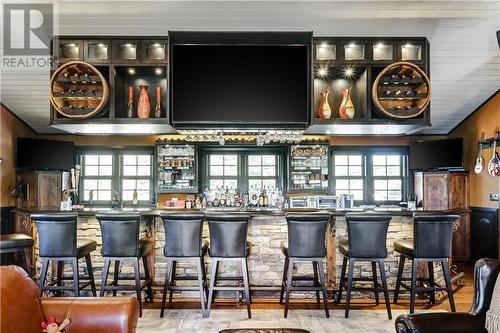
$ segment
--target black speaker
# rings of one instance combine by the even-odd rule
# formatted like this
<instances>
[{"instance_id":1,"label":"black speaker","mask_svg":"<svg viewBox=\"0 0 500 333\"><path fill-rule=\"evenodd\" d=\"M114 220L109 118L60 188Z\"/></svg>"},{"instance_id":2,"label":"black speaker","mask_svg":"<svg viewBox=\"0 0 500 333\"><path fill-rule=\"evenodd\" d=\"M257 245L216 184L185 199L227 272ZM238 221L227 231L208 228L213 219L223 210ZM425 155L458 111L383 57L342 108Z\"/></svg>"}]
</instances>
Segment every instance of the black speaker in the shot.
<instances>
[{"instance_id":1,"label":"black speaker","mask_svg":"<svg viewBox=\"0 0 500 333\"><path fill-rule=\"evenodd\" d=\"M497 37L498 45L499 43L499 49L500 47L500 31L499 29L496 33Z\"/></svg>"}]
</instances>

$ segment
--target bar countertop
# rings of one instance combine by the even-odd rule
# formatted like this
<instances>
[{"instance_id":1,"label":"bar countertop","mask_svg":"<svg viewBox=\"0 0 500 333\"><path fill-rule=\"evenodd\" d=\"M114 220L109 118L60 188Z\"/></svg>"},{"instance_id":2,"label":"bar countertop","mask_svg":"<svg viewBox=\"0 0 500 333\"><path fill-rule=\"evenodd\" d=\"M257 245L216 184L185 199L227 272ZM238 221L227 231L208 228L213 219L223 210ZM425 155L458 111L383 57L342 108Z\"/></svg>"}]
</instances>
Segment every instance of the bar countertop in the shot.
<instances>
[{"instance_id":1,"label":"bar countertop","mask_svg":"<svg viewBox=\"0 0 500 333\"><path fill-rule=\"evenodd\" d=\"M213 213L248 213L251 217L264 216L283 216L287 213L325 212L335 216L343 216L348 212L365 212L386 213L393 216L411 216L416 212L433 213L431 212L442 213L448 212L453 213L459 213L464 210L436 211L425 211L421 208L414 210L403 208L378 208L370 209L364 208L342 209L322 209L300 208L283 209L273 208L259 208L241 209L232 207L218 208L210 208L198 210L194 209L190 210L182 209L160 209L149 207L128 207L122 208L100 207L88 207L90 208L76 209L71 212L77 212L79 216L92 216L97 213L109 211L124 212L138 212L143 216L158 216L163 212L201 212L206 214ZM67 212L72 211L65 211L53 208L41 209L17 208L13 211L28 213L44 213Z\"/></svg>"}]
</instances>

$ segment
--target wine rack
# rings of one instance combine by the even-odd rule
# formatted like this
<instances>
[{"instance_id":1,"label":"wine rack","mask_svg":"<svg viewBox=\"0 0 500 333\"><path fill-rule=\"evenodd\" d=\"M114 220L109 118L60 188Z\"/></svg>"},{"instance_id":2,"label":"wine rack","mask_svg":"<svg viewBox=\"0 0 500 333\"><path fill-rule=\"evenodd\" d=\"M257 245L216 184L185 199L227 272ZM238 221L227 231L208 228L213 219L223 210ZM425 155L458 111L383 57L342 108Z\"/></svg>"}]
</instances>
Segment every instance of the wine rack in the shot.
<instances>
[{"instance_id":1,"label":"wine rack","mask_svg":"<svg viewBox=\"0 0 500 333\"><path fill-rule=\"evenodd\" d=\"M84 62L78 61L73 61L63 65L54 72L50 80L50 100L53 107L59 114L67 118L84 119L92 117L97 115L106 108L109 98L109 89L107 81L101 72L93 66Z\"/></svg>"},{"instance_id":2,"label":"wine rack","mask_svg":"<svg viewBox=\"0 0 500 333\"><path fill-rule=\"evenodd\" d=\"M289 170L290 174L290 191L328 191L328 179L329 171L328 146L322 146L318 145L314 146L295 145L291 147L290 162L290 166Z\"/></svg>"},{"instance_id":3,"label":"wine rack","mask_svg":"<svg viewBox=\"0 0 500 333\"><path fill-rule=\"evenodd\" d=\"M178 145L160 144L156 146L157 175L156 184L156 193L197 193L198 189L196 179L196 154L194 145Z\"/></svg>"},{"instance_id":4,"label":"wine rack","mask_svg":"<svg viewBox=\"0 0 500 333\"><path fill-rule=\"evenodd\" d=\"M429 106L431 92L429 79L423 70L414 64L407 62L398 62L385 67L378 75L375 80L372 87L372 100L378 111L384 116L399 119L403 119L414 118L420 115Z\"/></svg>"}]
</instances>

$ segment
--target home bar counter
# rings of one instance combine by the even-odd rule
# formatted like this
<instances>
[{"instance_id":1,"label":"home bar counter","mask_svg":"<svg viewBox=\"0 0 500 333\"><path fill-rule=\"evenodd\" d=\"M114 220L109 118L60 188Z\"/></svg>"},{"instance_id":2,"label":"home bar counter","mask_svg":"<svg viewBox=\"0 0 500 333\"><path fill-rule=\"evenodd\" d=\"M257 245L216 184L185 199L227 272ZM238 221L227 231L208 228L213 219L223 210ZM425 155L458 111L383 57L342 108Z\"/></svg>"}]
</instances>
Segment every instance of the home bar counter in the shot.
<instances>
[{"instance_id":1,"label":"home bar counter","mask_svg":"<svg viewBox=\"0 0 500 333\"><path fill-rule=\"evenodd\" d=\"M332 219L325 236L327 246L326 267L328 287L335 290L339 280L342 262L342 257L336 244L338 239L347 237L345 212L372 212L392 215L387 236L388 257L385 261L389 290L394 289L399 256L393 251L393 241L399 239L413 239L413 213L425 211L393 208L335 210L303 209L288 209L284 210L269 208L243 210L232 208L210 208L202 211L206 214L215 213L246 213L250 215L248 238L252 245L248 260L250 279L253 293L262 296L274 296L279 292L285 258L280 248L282 243L287 241L287 226L285 213L326 212L331 215ZM141 216L141 238L146 237L154 242L154 249L148 257L150 275L154 282L155 298L161 297L161 287L164 282L166 267L166 259L163 254L165 239L164 226L159 214L163 212L176 212L172 210L161 210L150 208L127 208L113 210L125 212L139 212ZM97 241L97 250L92 253L92 261L96 282L100 281L104 259L101 255L101 246L102 242L99 221L94 217L97 212L110 211L110 208L88 208L78 211L78 237ZM36 212L54 212L54 210L42 210L18 209L16 213L25 216L23 227L33 228L30 233L35 237L34 258L37 263L37 274L41 266L36 254L38 247L34 222L30 221L29 214ZM356 265L354 274L370 278L372 273L370 262L361 262ZM177 274L193 276L196 272L193 264L180 262L177 266ZM222 277L234 276L235 271L242 274L233 263L224 263L219 271ZM301 264L296 267L298 275L312 275L312 264ZM132 267L123 266L119 274L126 276L133 274ZM203 238L209 240L208 226L205 222L203 230ZM184 297L196 296L194 292L182 291ZM188 285L193 283L180 280L175 282L179 285ZM181 213L199 212L199 210L182 210ZM210 259L206 259L207 271L210 272ZM410 274L411 265L407 265L405 273ZM308 293L305 297L311 297L315 293ZM453 213L462 213L454 209ZM438 211L441 213L450 211ZM427 274L424 270L421 274Z\"/></svg>"}]
</instances>

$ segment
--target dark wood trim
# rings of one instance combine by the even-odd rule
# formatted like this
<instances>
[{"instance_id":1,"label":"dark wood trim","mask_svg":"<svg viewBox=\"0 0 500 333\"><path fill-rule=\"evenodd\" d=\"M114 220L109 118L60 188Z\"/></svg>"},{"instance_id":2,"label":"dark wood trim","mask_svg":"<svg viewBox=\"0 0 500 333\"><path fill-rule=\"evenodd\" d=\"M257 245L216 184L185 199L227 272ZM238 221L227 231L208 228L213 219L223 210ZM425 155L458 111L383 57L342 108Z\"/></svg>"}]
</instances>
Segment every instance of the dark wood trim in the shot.
<instances>
[{"instance_id":1,"label":"dark wood trim","mask_svg":"<svg viewBox=\"0 0 500 333\"><path fill-rule=\"evenodd\" d=\"M10 109L8 106L6 106L4 102L0 101L0 103L1 107L10 113L18 120L31 130L34 134L39 135L41 134L34 129L27 123Z\"/></svg>"},{"instance_id":2,"label":"dark wood trim","mask_svg":"<svg viewBox=\"0 0 500 333\"><path fill-rule=\"evenodd\" d=\"M4 234L13 233L14 231L14 222L12 216L12 212L15 208L15 206L3 206L5 207L0 207L0 234Z\"/></svg>"},{"instance_id":3,"label":"dark wood trim","mask_svg":"<svg viewBox=\"0 0 500 333\"><path fill-rule=\"evenodd\" d=\"M489 97L473 111L464 119L446 134L447 135L449 135L457 129L471 117L477 112L482 109L485 105L497 95L500 93L500 89L499 89Z\"/></svg>"}]
</instances>

